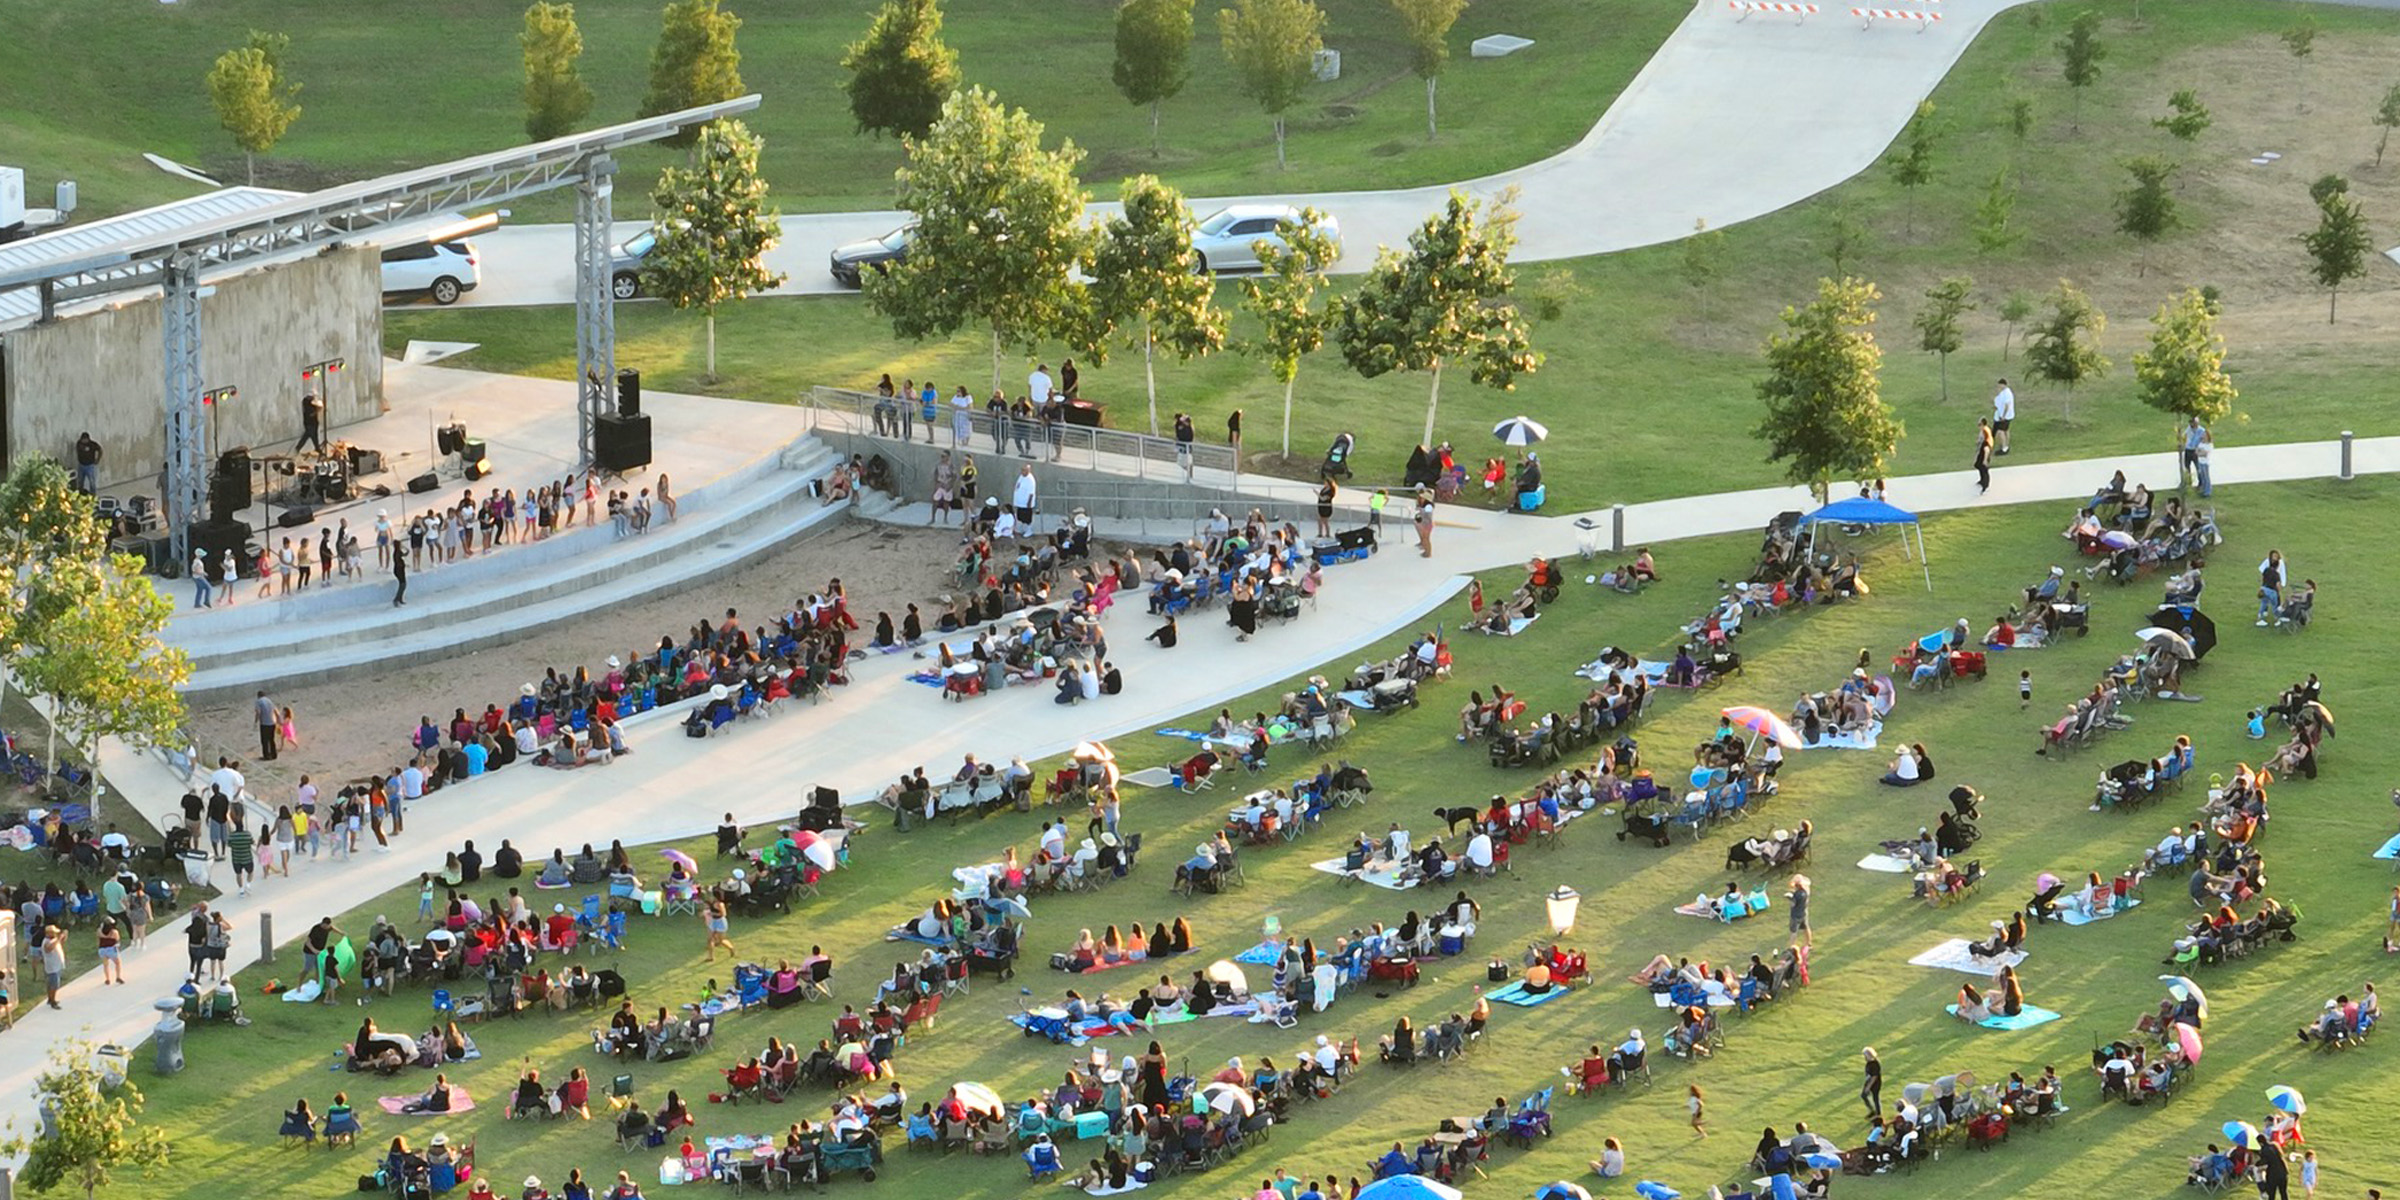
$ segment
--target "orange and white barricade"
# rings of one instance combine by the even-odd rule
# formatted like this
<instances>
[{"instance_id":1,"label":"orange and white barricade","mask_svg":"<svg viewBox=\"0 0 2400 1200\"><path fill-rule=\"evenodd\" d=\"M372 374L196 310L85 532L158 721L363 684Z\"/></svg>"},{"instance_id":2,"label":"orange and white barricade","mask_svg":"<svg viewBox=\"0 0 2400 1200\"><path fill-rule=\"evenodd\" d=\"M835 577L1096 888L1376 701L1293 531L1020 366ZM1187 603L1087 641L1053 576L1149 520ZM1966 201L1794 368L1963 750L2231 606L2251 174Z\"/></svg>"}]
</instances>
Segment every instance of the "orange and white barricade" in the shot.
<instances>
[{"instance_id":1,"label":"orange and white barricade","mask_svg":"<svg viewBox=\"0 0 2400 1200\"><path fill-rule=\"evenodd\" d=\"M1789 2L1782 0L1729 0L1728 8L1742 15L1736 20L1746 20L1749 15L1756 13L1771 13L1793 15L1803 18L1817 14L1821 10L1817 4Z\"/></svg>"},{"instance_id":2,"label":"orange and white barricade","mask_svg":"<svg viewBox=\"0 0 2400 1200\"><path fill-rule=\"evenodd\" d=\"M1863 28L1871 27L1875 21L1912 21L1918 23L1921 31L1931 24L1941 20L1941 14L1935 11L1853 7L1850 11L1851 15L1861 19Z\"/></svg>"}]
</instances>

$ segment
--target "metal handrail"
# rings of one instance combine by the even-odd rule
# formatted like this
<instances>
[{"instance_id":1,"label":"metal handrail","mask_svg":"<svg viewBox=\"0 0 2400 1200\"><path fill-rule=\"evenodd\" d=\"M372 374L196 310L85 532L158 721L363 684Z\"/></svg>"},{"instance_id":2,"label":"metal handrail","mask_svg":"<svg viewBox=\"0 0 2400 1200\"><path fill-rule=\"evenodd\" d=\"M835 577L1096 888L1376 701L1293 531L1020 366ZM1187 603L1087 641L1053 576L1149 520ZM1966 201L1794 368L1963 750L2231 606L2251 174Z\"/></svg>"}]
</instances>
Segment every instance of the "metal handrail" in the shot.
<instances>
[{"instance_id":1,"label":"metal handrail","mask_svg":"<svg viewBox=\"0 0 2400 1200\"><path fill-rule=\"evenodd\" d=\"M1069 467L1147 479L1231 486L1239 479L1238 463L1230 446L1194 442L1187 445L1166 437L1072 425L1028 423L1010 420L1004 430L1008 444L1049 442L1054 460ZM806 394L816 428L828 428L854 436L900 440L888 425L879 430L875 408L883 399L874 393L816 385ZM994 435L994 418L979 409L968 413L969 435L964 448L971 451ZM946 403L931 435L944 444L952 444L953 416ZM893 405L916 403L895 398Z\"/></svg>"}]
</instances>

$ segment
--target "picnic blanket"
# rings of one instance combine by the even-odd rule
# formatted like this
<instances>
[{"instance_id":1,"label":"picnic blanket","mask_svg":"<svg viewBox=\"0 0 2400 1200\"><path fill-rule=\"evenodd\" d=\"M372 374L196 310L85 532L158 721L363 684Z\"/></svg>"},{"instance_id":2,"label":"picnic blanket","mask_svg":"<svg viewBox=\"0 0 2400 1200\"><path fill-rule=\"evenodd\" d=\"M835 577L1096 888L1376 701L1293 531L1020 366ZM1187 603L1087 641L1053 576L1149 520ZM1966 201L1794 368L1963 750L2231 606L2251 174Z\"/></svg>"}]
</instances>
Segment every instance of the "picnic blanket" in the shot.
<instances>
[{"instance_id":1,"label":"picnic blanket","mask_svg":"<svg viewBox=\"0 0 2400 1200\"><path fill-rule=\"evenodd\" d=\"M1237 954L1234 958L1234 962L1252 965L1272 965L1281 958L1281 947L1274 943L1262 942Z\"/></svg>"},{"instance_id":2,"label":"picnic blanket","mask_svg":"<svg viewBox=\"0 0 2400 1200\"><path fill-rule=\"evenodd\" d=\"M2012 967L2020 964L2028 957L2023 951L2012 951L1992 959L1977 958L1970 953L1968 939L1952 938L1910 959L1911 965L1952 970L1984 976L1995 976L2002 966Z\"/></svg>"},{"instance_id":3,"label":"picnic blanket","mask_svg":"<svg viewBox=\"0 0 2400 1200\"><path fill-rule=\"evenodd\" d=\"M1528 992L1521 978L1485 994L1490 1001L1521 1007L1534 1007L1565 995L1572 989L1563 983L1555 983L1548 990L1538 993Z\"/></svg>"},{"instance_id":4,"label":"picnic blanket","mask_svg":"<svg viewBox=\"0 0 2400 1200\"><path fill-rule=\"evenodd\" d=\"M1486 635L1514 636L1520 633L1541 616L1538 611L1531 616L1511 618L1508 627L1505 632L1493 629L1487 624L1479 622L1472 626L1475 631Z\"/></svg>"},{"instance_id":5,"label":"picnic blanket","mask_svg":"<svg viewBox=\"0 0 2400 1200\"><path fill-rule=\"evenodd\" d=\"M1121 776L1121 782L1152 788L1173 786L1179 777L1170 768L1162 766L1147 767Z\"/></svg>"},{"instance_id":6,"label":"picnic blanket","mask_svg":"<svg viewBox=\"0 0 2400 1200\"><path fill-rule=\"evenodd\" d=\"M442 1112L409 1112L406 1106L422 1098L418 1095L381 1097L378 1101L379 1107L386 1113L392 1115L431 1116L447 1116L469 1111L475 1108L475 1102L464 1087L455 1084L451 1086L451 1106Z\"/></svg>"},{"instance_id":7,"label":"picnic blanket","mask_svg":"<svg viewBox=\"0 0 2400 1200\"><path fill-rule=\"evenodd\" d=\"M1671 662L1637 659L1634 670L1652 686L1663 683L1672 666ZM1599 658L1576 668L1574 675L1596 682L1605 682L1613 671L1622 668L1613 668Z\"/></svg>"},{"instance_id":8,"label":"picnic blanket","mask_svg":"<svg viewBox=\"0 0 2400 1200\"><path fill-rule=\"evenodd\" d=\"M1734 1007L1738 1002L1733 996L1710 994L1706 998L1708 1007ZM1655 1007L1662 1008L1676 1007L1669 993L1653 992L1652 996Z\"/></svg>"},{"instance_id":9,"label":"picnic blanket","mask_svg":"<svg viewBox=\"0 0 2400 1200\"><path fill-rule=\"evenodd\" d=\"M2400 835L2395 835L2373 854L2374 858L2387 860L2400 859Z\"/></svg>"},{"instance_id":10,"label":"picnic blanket","mask_svg":"<svg viewBox=\"0 0 2400 1200\"><path fill-rule=\"evenodd\" d=\"M2060 1019L2060 1013L2026 1004L2016 1016L1993 1015L1977 1023L1981 1027L2004 1030L2020 1030L2034 1027ZM1959 1011L1957 1005L1948 1005L1946 1011L1955 1017Z\"/></svg>"},{"instance_id":11,"label":"picnic blanket","mask_svg":"<svg viewBox=\"0 0 2400 1200\"><path fill-rule=\"evenodd\" d=\"M1418 881L1413 879L1403 880L1398 866L1376 871L1352 871L1345 866L1345 860L1337 858L1311 863L1313 869L1341 877L1355 877L1368 884L1388 890L1406 890L1415 886Z\"/></svg>"},{"instance_id":12,"label":"picnic blanket","mask_svg":"<svg viewBox=\"0 0 2400 1200\"><path fill-rule=\"evenodd\" d=\"M1098 1018L1088 1018L1073 1029L1074 1040L1079 1044L1092 1038L1114 1034L1130 1034L1143 1026L1112 1025ZM1250 1017L1257 1012L1256 1002L1246 1001L1241 1003L1214 1007L1205 1015L1209 1018L1228 1017ZM1146 1023L1149 1028L1190 1022L1200 1019L1187 1011L1179 1009L1173 1013L1153 1014ZM1027 1014L1020 1012L1007 1018L1010 1023L1023 1030L1032 1026Z\"/></svg>"},{"instance_id":13,"label":"picnic blanket","mask_svg":"<svg viewBox=\"0 0 2400 1200\"><path fill-rule=\"evenodd\" d=\"M1875 852L1863 858L1857 864L1861 869L1885 873L1905 874L1910 872L1911 868L1907 860Z\"/></svg>"},{"instance_id":14,"label":"picnic blanket","mask_svg":"<svg viewBox=\"0 0 2400 1200\"><path fill-rule=\"evenodd\" d=\"M1679 914L1714 920L1719 919L1715 896L1696 900L1676 907L1674 911ZM1763 889L1748 893L1743 911L1734 915L1734 920L1765 911L1772 903Z\"/></svg>"},{"instance_id":15,"label":"picnic blanket","mask_svg":"<svg viewBox=\"0 0 2400 1200\"><path fill-rule=\"evenodd\" d=\"M953 944L948 937L937 938L928 938L916 931L913 923L887 930L884 941L906 941L928 946L945 948Z\"/></svg>"},{"instance_id":16,"label":"picnic blanket","mask_svg":"<svg viewBox=\"0 0 2400 1200\"><path fill-rule=\"evenodd\" d=\"M918 671L907 674L904 678L909 682L939 688L943 686L944 679L942 674L937 671Z\"/></svg>"},{"instance_id":17,"label":"picnic blanket","mask_svg":"<svg viewBox=\"0 0 2400 1200\"><path fill-rule=\"evenodd\" d=\"M1805 750L1822 749L1874 749L1877 745L1877 738L1883 726L1882 721L1872 723L1864 732L1842 733L1838 734L1827 729L1817 742L1806 743L1800 748Z\"/></svg>"},{"instance_id":18,"label":"picnic blanket","mask_svg":"<svg viewBox=\"0 0 2400 1200\"><path fill-rule=\"evenodd\" d=\"M2071 927L2083 926L2113 917L2119 910L2113 908L2103 911L2096 916L2087 916L2078 910L2062 907L2058 911L2059 918L2065 924ZM2125 897L2124 908L2137 907L2141 902L2138 898Z\"/></svg>"},{"instance_id":19,"label":"picnic blanket","mask_svg":"<svg viewBox=\"0 0 2400 1200\"><path fill-rule=\"evenodd\" d=\"M1120 1187L1111 1187L1104 1183L1083 1188L1084 1193L1091 1196L1102 1197L1112 1196L1146 1188L1147 1182L1129 1176L1126 1183Z\"/></svg>"}]
</instances>

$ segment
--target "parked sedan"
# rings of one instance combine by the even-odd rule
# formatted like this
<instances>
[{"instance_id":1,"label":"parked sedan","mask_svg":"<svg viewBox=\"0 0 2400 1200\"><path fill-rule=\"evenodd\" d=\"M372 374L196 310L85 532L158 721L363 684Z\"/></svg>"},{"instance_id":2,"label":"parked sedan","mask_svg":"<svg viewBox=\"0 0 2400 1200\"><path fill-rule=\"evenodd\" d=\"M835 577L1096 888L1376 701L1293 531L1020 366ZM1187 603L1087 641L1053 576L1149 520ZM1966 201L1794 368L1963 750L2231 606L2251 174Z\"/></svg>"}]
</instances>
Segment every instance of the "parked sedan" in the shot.
<instances>
[{"instance_id":1,"label":"parked sedan","mask_svg":"<svg viewBox=\"0 0 2400 1200\"><path fill-rule=\"evenodd\" d=\"M915 227L913 223L895 229L881 236L842 245L833 250L830 257L830 273L837 282L852 287L860 286L863 271L870 268L879 271L888 270L891 265L906 258Z\"/></svg>"},{"instance_id":2,"label":"parked sedan","mask_svg":"<svg viewBox=\"0 0 2400 1200\"><path fill-rule=\"evenodd\" d=\"M1193 245L1199 257L1199 268L1202 272L1255 269L1261 266L1255 244L1264 241L1281 246L1280 223L1299 220L1299 209L1288 205L1251 204L1228 206L1201 219L1194 230ZM1328 214L1318 227L1338 248L1340 239L1338 222Z\"/></svg>"}]
</instances>

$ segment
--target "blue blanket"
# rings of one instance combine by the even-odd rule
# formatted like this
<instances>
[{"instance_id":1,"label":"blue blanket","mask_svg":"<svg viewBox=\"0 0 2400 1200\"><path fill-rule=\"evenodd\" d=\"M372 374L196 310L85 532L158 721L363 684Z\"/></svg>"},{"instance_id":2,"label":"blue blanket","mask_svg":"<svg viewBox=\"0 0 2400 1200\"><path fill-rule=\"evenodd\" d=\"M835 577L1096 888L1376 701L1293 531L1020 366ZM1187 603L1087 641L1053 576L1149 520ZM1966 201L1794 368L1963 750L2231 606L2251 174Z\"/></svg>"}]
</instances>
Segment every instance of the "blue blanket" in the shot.
<instances>
[{"instance_id":1,"label":"blue blanket","mask_svg":"<svg viewBox=\"0 0 2400 1200\"><path fill-rule=\"evenodd\" d=\"M1565 995L1572 989L1563 983L1555 983L1546 991L1538 993L1527 992L1521 979L1487 993L1487 998L1494 1002L1523 1007L1533 1007Z\"/></svg>"},{"instance_id":2,"label":"blue blanket","mask_svg":"<svg viewBox=\"0 0 2400 1200\"><path fill-rule=\"evenodd\" d=\"M1993 1015L1977 1023L1982 1027L2003 1030L2021 1030L2045 1024L2060 1019L2061 1014L2034 1006L2027 1005L2015 1016ZM1945 1010L1953 1017L1958 1013L1957 1005L1948 1005Z\"/></svg>"},{"instance_id":3,"label":"blue blanket","mask_svg":"<svg viewBox=\"0 0 2400 1200\"><path fill-rule=\"evenodd\" d=\"M2060 921L2071 927L2083 926L2102 920L2111 919L2119 910L2114 910L2097 917L2087 916L2078 910L2062 907L2059 911ZM2127 897L2124 906L2127 910L2141 903L2138 898Z\"/></svg>"},{"instance_id":4,"label":"blue blanket","mask_svg":"<svg viewBox=\"0 0 2400 1200\"><path fill-rule=\"evenodd\" d=\"M912 924L888 930L885 936L885 941L907 941L929 946L946 948L953 943L946 937L938 939L928 938L916 932Z\"/></svg>"},{"instance_id":5,"label":"blue blanket","mask_svg":"<svg viewBox=\"0 0 2400 1200\"><path fill-rule=\"evenodd\" d=\"M2400 859L2400 835L2395 835L2373 854L2374 858L2387 860Z\"/></svg>"},{"instance_id":6,"label":"blue blanket","mask_svg":"<svg viewBox=\"0 0 2400 1200\"><path fill-rule=\"evenodd\" d=\"M1273 944L1262 942L1236 955L1234 961L1245 964L1271 966L1281 958L1281 948Z\"/></svg>"},{"instance_id":7,"label":"blue blanket","mask_svg":"<svg viewBox=\"0 0 2400 1200\"><path fill-rule=\"evenodd\" d=\"M943 677L939 672L929 671L910 672L905 678L909 682L939 688L943 686Z\"/></svg>"}]
</instances>

